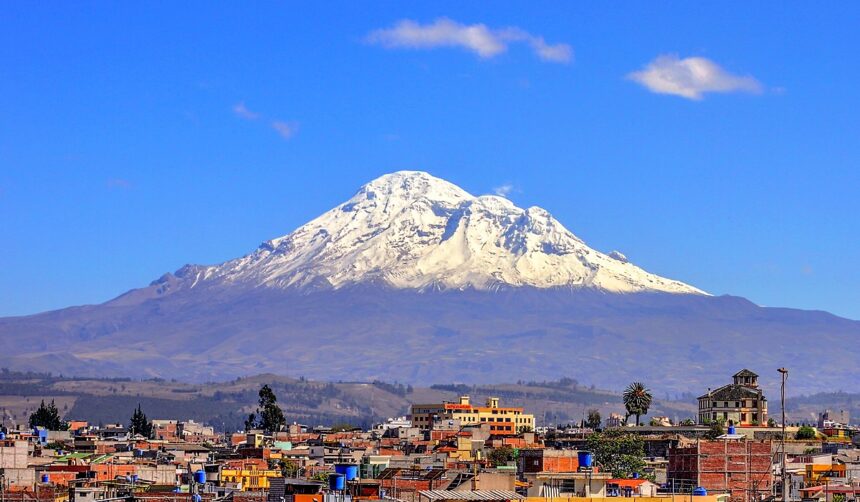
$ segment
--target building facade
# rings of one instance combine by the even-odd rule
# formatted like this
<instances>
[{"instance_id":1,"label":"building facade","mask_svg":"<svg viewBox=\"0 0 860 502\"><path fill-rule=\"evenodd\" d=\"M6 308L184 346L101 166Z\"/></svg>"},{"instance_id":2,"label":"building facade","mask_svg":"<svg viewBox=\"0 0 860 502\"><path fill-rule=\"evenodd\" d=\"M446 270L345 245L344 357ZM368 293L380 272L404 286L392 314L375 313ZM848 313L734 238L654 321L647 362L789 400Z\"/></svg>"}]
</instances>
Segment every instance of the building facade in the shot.
<instances>
[{"instance_id":1,"label":"building facade","mask_svg":"<svg viewBox=\"0 0 860 502\"><path fill-rule=\"evenodd\" d=\"M698 398L699 423L704 424L719 420L739 426L753 426L766 424L768 419L767 412L767 402L757 381L758 375L748 369L744 369L733 375L733 383L710 391Z\"/></svg>"},{"instance_id":2,"label":"building facade","mask_svg":"<svg viewBox=\"0 0 860 502\"><path fill-rule=\"evenodd\" d=\"M772 457L772 443L768 441L730 440L716 440L714 441L700 441L689 447L673 448L669 450L667 474L667 483L683 491L697 487L703 487L711 494L728 494L732 502L745 502L761 500L771 494L773 486Z\"/></svg>"},{"instance_id":3,"label":"building facade","mask_svg":"<svg viewBox=\"0 0 860 502\"><path fill-rule=\"evenodd\" d=\"M440 404L416 404L411 407L412 426L425 430L432 429L434 422L447 421L459 421L460 426L488 424L491 433L499 435L513 435L523 431L533 431L535 427L534 415L524 413L523 408L519 407L499 407L499 397L489 397L485 407L471 405L469 396L461 396L458 403L444 402Z\"/></svg>"}]
</instances>

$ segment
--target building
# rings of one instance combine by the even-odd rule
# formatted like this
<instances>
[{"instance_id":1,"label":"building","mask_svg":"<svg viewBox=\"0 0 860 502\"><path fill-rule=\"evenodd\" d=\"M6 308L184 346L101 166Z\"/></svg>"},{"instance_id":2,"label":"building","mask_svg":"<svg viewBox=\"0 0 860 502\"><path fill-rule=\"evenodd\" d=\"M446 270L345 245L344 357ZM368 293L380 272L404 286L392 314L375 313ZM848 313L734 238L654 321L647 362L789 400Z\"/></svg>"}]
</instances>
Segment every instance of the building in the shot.
<instances>
[{"instance_id":1,"label":"building","mask_svg":"<svg viewBox=\"0 0 860 502\"><path fill-rule=\"evenodd\" d=\"M471 405L469 396L461 396L458 403L444 402L440 404L420 404L412 405L411 411L412 425L423 430L428 430L432 429L434 422L457 421L463 426L488 424L491 434L500 435L514 435L525 430L533 431L535 427L535 420L533 415L524 413L522 407L499 407L499 397L489 397L485 407Z\"/></svg>"},{"instance_id":2,"label":"building","mask_svg":"<svg viewBox=\"0 0 860 502\"><path fill-rule=\"evenodd\" d=\"M758 375L747 369L744 369L733 375L733 383L710 391L698 398L699 414L699 423L704 424L719 420L741 426L753 426L767 423L767 402L758 383Z\"/></svg>"},{"instance_id":3,"label":"building","mask_svg":"<svg viewBox=\"0 0 860 502\"><path fill-rule=\"evenodd\" d=\"M577 472L579 468L578 455L578 451L568 449L530 448L519 449L519 455L518 460L520 472L525 473L550 472Z\"/></svg>"},{"instance_id":4,"label":"building","mask_svg":"<svg viewBox=\"0 0 860 502\"><path fill-rule=\"evenodd\" d=\"M695 445L669 449L667 476L667 485L675 487L677 492L686 492L695 487L704 487L709 494L728 494L732 501L744 502L761 499L771 494L773 483L772 460L772 441L751 441L743 439L732 440L698 441Z\"/></svg>"}]
</instances>

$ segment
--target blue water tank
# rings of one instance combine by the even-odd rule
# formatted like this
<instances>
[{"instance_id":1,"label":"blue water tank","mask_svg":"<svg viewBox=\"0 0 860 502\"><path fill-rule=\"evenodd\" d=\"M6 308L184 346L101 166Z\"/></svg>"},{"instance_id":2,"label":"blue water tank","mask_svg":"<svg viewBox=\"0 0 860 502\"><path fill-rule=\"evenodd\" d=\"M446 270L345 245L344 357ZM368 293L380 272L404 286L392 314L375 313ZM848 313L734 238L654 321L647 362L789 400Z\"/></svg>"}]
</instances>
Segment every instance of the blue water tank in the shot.
<instances>
[{"instance_id":1,"label":"blue water tank","mask_svg":"<svg viewBox=\"0 0 860 502\"><path fill-rule=\"evenodd\" d=\"M50 482L49 475L47 474L42 474L41 477L41 482L46 484Z\"/></svg>"},{"instance_id":2,"label":"blue water tank","mask_svg":"<svg viewBox=\"0 0 860 502\"><path fill-rule=\"evenodd\" d=\"M590 468L593 464L593 453L585 451L579 451L578 454L578 462L580 467Z\"/></svg>"},{"instance_id":3,"label":"blue water tank","mask_svg":"<svg viewBox=\"0 0 860 502\"><path fill-rule=\"evenodd\" d=\"M5 432L0 431L0 440L5 440L6 436Z\"/></svg>"},{"instance_id":4,"label":"blue water tank","mask_svg":"<svg viewBox=\"0 0 860 502\"><path fill-rule=\"evenodd\" d=\"M206 473L202 470L198 470L194 472L194 481L197 483L201 484L205 484L206 482Z\"/></svg>"},{"instance_id":5,"label":"blue water tank","mask_svg":"<svg viewBox=\"0 0 860 502\"><path fill-rule=\"evenodd\" d=\"M693 491L693 495L696 496L707 496L707 491L705 488L701 487L695 487Z\"/></svg>"},{"instance_id":6,"label":"blue water tank","mask_svg":"<svg viewBox=\"0 0 860 502\"><path fill-rule=\"evenodd\" d=\"M335 473L343 475L346 481L350 481L356 479L358 476L358 465L354 464L335 464Z\"/></svg>"},{"instance_id":7,"label":"blue water tank","mask_svg":"<svg viewBox=\"0 0 860 502\"><path fill-rule=\"evenodd\" d=\"M139 477L137 474L133 474L131 477L131 481L134 482L138 482L139 478Z\"/></svg>"},{"instance_id":8,"label":"blue water tank","mask_svg":"<svg viewBox=\"0 0 860 502\"><path fill-rule=\"evenodd\" d=\"M730 434L732 435L736 433L736 429L734 425L730 425L728 428L728 434Z\"/></svg>"},{"instance_id":9,"label":"blue water tank","mask_svg":"<svg viewBox=\"0 0 860 502\"><path fill-rule=\"evenodd\" d=\"M635 479L639 479L640 476L638 472L634 472L633 474L632 472L632 478Z\"/></svg>"},{"instance_id":10,"label":"blue water tank","mask_svg":"<svg viewBox=\"0 0 860 502\"><path fill-rule=\"evenodd\" d=\"M339 491L344 490L345 486L345 482L344 475L335 473L329 475L329 490L335 490Z\"/></svg>"},{"instance_id":11,"label":"blue water tank","mask_svg":"<svg viewBox=\"0 0 860 502\"><path fill-rule=\"evenodd\" d=\"M201 502L202 498L199 494L193 494L191 498L192 502Z\"/></svg>"},{"instance_id":12,"label":"blue water tank","mask_svg":"<svg viewBox=\"0 0 860 502\"><path fill-rule=\"evenodd\" d=\"M181 493L181 489L180 487L176 487L172 490L173 492L174 493Z\"/></svg>"}]
</instances>

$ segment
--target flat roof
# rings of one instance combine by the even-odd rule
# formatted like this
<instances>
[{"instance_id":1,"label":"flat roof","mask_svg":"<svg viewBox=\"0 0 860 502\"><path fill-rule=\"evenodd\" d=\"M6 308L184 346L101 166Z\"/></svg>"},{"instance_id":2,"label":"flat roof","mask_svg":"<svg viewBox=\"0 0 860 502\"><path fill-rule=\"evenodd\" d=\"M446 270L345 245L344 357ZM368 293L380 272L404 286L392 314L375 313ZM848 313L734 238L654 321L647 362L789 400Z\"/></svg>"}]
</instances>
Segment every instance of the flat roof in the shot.
<instances>
[{"instance_id":1,"label":"flat roof","mask_svg":"<svg viewBox=\"0 0 860 502\"><path fill-rule=\"evenodd\" d=\"M420 497L425 497L433 501L440 500L486 501L519 500L526 499L523 496L513 491L505 490L482 490L468 491L446 490L428 490L419 492Z\"/></svg>"}]
</instances>

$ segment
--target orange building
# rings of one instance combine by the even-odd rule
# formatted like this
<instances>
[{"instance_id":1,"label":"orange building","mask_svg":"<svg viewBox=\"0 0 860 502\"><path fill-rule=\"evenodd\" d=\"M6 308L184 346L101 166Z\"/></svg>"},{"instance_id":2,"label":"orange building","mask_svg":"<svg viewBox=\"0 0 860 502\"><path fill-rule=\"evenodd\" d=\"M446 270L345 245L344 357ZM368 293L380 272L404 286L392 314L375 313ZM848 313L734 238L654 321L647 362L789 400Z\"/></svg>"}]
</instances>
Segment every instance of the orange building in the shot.
<instances>
[{"instance_id":1,"label":"orange building","mask_svg":"<svg viewBox=\"0 0 860 502\"><path fill-rule=\"evenodd\" d=\"M498 435L514 435L524 431L533 431L535 427L534 415L524 413L523 408L519 407L499 407L499 397L490 397L484 407L471 405L469 396L461 396L458 403L444 402L440 404L418 404L412 405L411 412L413 426L425 430L432 429L434 422L459 421L461 426L472 425L488 424L491 433Z\"/></svg>"}]
</instances>

